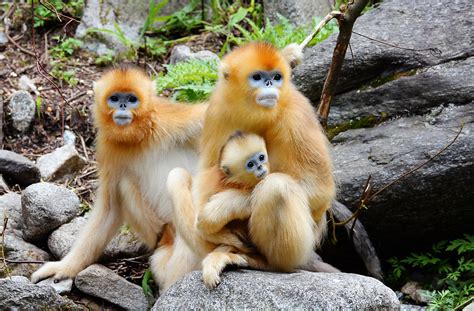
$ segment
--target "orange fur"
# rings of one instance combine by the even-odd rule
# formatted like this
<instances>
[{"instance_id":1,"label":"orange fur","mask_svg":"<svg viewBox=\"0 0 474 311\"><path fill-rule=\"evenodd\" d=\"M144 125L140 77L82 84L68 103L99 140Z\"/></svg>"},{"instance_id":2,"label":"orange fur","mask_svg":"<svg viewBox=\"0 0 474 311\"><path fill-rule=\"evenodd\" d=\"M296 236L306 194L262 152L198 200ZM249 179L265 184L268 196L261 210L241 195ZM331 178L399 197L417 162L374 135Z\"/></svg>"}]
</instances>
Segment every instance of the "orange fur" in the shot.
<instances>
[{"instance_id":1,"label":"orange fur","mask_svg":"<svg viewBox=\"0 0 474 311\"><path fill-rule=\"evenodd\" d=\"M131 68L110 70L94 85L95 96L94 115L97 128L97 157L99 172L99 191L91 217L69 253L61 261L47 264L34 273L31 279L35 282L46 277L65 278L74 277L77 273L97 259L122 222L127 222L143 241L151 248L155 248L164 225L172 221L172 209L171 202L165 187L166 178L170 170L177 166L183 166L193 171L196 167L197 155L197 140L200 134L204 115L208 105L186 105L172 102L154 95L154 83L141 70ZM139 98L139 105L133 111L133 121L126 125L116 125L112 118L113 109L108 106L107 101L110 95L117 92L126 92L133 93ZM162 242L168 245L173 243L174 239L170 239L168 228Z\"/></svg>"}]
</instances>

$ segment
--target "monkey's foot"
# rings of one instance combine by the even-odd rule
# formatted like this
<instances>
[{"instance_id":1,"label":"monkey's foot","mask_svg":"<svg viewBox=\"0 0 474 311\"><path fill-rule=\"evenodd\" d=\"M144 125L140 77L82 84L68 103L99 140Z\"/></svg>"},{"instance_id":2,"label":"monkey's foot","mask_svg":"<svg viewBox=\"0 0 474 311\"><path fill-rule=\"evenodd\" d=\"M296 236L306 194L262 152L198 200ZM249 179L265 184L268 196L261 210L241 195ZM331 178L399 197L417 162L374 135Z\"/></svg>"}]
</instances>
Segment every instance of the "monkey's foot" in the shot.
<instances>
[{"instance_id":1,"label":"monkey's foot","mask_svg":"<svg viewBox=\"0 0 474 311\"><path fill-rule=\"evenodd\" d=\"M181 191L181 189L185 188L190 189L191 187L192 181L192 177L189 172L182 168L175 168L169 172L167 180L167 185L168 191L169 193L173 193L173 191Z\"/></svg>"},{"instance_id":2,"label":"monkey's foot","mask_svg":"<svg viewBox=\"0 0 474 311\"><path fill-rule=\"evenodd\" d=\"M243 256L225 251L221 251L220 249L229 249L229 246L222 246L217 248L214 252L208 254L202 263L203 269L203 281L206 286L211 289L215 288L220 284L221 280L220 275L227 265L248 266L248 262Z\"/></svg>"},{"instance_id":3,"label":"monkey's foot","mask_svg":"<svg viewBox=\"0 0 474 311\"><path fill-rule=\"evenodd\" d=\"M58 281L70 278L74 278L80 270L76 267L63 262L62 260L57 262L49 262L44 265L38 270L32 274L31 279L31 283L36 283L40 281L48 278L53 276L53 279Z\"/></svg>"}]
</instances>

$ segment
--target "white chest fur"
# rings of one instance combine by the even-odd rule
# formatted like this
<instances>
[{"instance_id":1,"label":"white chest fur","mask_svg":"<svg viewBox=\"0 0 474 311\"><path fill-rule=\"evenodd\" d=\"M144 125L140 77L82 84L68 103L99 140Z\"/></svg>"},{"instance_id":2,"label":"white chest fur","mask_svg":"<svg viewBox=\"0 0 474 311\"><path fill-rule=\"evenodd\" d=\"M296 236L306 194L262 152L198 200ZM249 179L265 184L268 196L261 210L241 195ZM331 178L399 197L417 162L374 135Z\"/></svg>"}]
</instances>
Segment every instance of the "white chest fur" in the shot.
<instances>
[{"instance_id":1,"label":"white chest fur","mask_svg":"<svg viewBox=\"0 0 474 311\"><path fill-rule=\"evenodd\" d=\"M172 204L166 188L166 182L168 174L173 168L178 167L184 168L194 175L198 165L198 154L193 148L185 146L177 146L165 150L157 148L150 150L142 156L137 158L132 168L135 174L138 178L139 186L144 199L151 204L153 209L158 217L165 222L170 222L172 219Z\"/></svg>"}]
</instances>

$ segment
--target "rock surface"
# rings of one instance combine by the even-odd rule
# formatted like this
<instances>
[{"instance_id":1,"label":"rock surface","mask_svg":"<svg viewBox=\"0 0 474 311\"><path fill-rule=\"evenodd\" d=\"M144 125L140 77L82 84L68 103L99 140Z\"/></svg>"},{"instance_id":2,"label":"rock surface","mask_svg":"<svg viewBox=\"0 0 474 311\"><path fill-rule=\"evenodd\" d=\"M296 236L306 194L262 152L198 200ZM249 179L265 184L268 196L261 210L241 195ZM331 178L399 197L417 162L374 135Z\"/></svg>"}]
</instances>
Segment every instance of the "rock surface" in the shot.
<instances>
[{"instance_id":1,"label":"rock surface","mask_svg":"<svg viewBox=\"0 0 474 311\"><path fill-rule=\"evenodd\" d=\"M76 309L84 309L74 303L70 300L61 296L55 292L53 288L49 286L38 285L18 280L0 279L0 310L33 310L46 309L50 310L55 309L63 309L67 310Z\"/></svg>"},{"instance_id":2,"label":"rock surface","mask_svg":"<svg viewBox=\"0 0 474 311\"><path fill-rule=\"evenodd\" d=\"M80 272L75 279L75 284L78 289L85 293L104 299L121 307L127 310L148 310L148 302L143 292L142 288L127 281L113 272L109 269L101 265L95 264Z\"/></svg>"},{"instance_id":3,"label":"rock surface","mask_svg":"<svg viewBox=\"0 0 474 311\"><path fill-rule=\"evenodd\" d=\"M394 309L398 307L398 300L394 292L376 279L354 274L335 273L331 274L323 273L300 272L285 274L245 270L224 272L221 284L214 290L207 289L203 284L201 272L192 272L179 281L160 296L152 310L183 309L203 309L207 310L238 309L334 309L340 308L356 310L365 310Z\"/></svg>"},{"instance_id":4,"label":"rock surface","mask_svg":"<svg viewBox=\"0 0 474 311\"><path fill-rule=\"evenodd\" d=\"M333 139L334 151L335 172L339 185L339 200L349 207L355 207L369 174L375 191L433 156L453 139L463 122L464 129L455 143L436 159L411 175L380 194L368 204L368 209L363 212L361 218L380 256L386 258L402 250L408 252L419 248L419 245L428 245L440 240L458 236L471 231L474 222L472 180L474 173L474 140L472 135L474 128L474 104L442 107L424 116L406 117L384 123L374 128L351 130L338 135Z\"/></svg>"},{"instance_id":5,"label":"rock surface","mask_svg":"<svg viewBox=\"0 0 474 311\"><path fill-rule=\"evenodd\" d=\"M219 60L219 57L214 53L208 50L204 50L196 52L192 52L190 48L184 45L176 45L172 50L170 55L169 62L171 64L175 64L179 62L193 59L206 60Z\"/></svg>"},{"instance_id":6,"label":"rock surface","mask_svg":"<svg viewBox=\"0 0 474 311\"><path fill-rule=\"evenodd\" d=\"M10 190L3 177L4 176L0 174L0 195L4 194L10 191Z\"/></svg>"},{"instance_id":7,"label":"rock surface","mask_svg":"<svg viewBox=\"0 0 474 311\"><path fill-rule=\"evenodd\" d=\"M384 111L388 106L399 107L399 111L405 113L428 109L456 92L451 93L449 89L455 82L452 78L455 72L460 73L460 80L469 78L469 72L473 71L472 60L465 62L456 62L474 55L474 35L472 31L473 10L471 0L461 0L454 2L445 2L433 1L428 11L423 3L414 4L411 0L385 0L379 6L360 17L355 23L354 31L369 37L403 47L425 51L409 51L381 44L354 34L351 40L351 46L354 57L351 61L351 54L347 53L337 88L337 94L359 89L362 94L355 97L353 107L351 94L341 98L335 97L335 101L331 109L330 122L337 123L344 121L337 116L350 115L353 110L361 109L361 101L368 99L370 108L362 108L361 114L367 114L367 111ZM303 63L294 71L294 80L299 89L314 102L318 104L324 80L328 70L335 44L336 34L327 40L306 50ZM419 71L416 75L400 79L400 82L391 81L390 77L407 75L413 69L429 67L449 62L453 62L445 66L433 67L431 71ZM363 90L371 82L379 82L387 78L394 88L382 100L381 95L388 90L383 84L368 91ZM423 96L434 98L435 102L431 105ZM447 100L464 101L463 96ZM472 88L466 95L472 99ZM441 53L432 50L428 48L437 48ZM409 99L411 105L403 103ZM379 108L378 103L386 105ZM437 94L439 87L442 94ZM427 81L434 77L435 81ZM472 81L464 81L472 85ZM371 95L379 95L372 99Z\"/></svg>"},{"instance_id":8,"label":"rock surface","mask_svg":"<svg viewBox=\"0 0 474 311\"><path fill-rule=\"evenodd\" d=\"M47 236L50 232L63 224L68 222L76 216L81 211L79 199L75 193L66 188L49 183L38 183L28 187L23 191L21 200L22 204L22 213L25 224L23 231L25 239L29 241L34 241L39 240Z\"/></svg>"},{"instance_id":9,"label":"rock surface","mask_svg":"<svg viewBox=\"0 0 474 311\"><path fill-rule=\"evenodd\" d=\"M271 22L275 23L279 22L278 15L281 15L287 18L293 23L297 25L307 26L310 25L314 17L323 17L331 11L330 1L322 0L304 0L296 1L274 0L263 0L264 10L264 17L269 19Z\"/></svg>"},{"instance_id":10,"label":"rock surface","mask_svg":"<svg viewBox=\"0 0 474 311\"><path fill-rule=\"evenodd\" d=\"M65 279L58 282L56 282L53 278L49 278L37 283L39 285L43 285L50 286L59 294L69 293L72 289L73 281L72 279Z\"/></svg>"},{"instance_id":11,"label":"rock surface","mask_svg":"<svg viewBox=\"0 0 474 311\"><path fill-rule=\"evenodd\" d=\"M81 157L73 145L69 144L58 148L51 153L41 156L37 161L37 165L40 171L42 178L46 180L53 180L58 179L67 175L75 173L82 169L86 165L86 160Z\"/></svg>"},{"instance_id":12,"label":"rock surface","mask_svg":"<svg viewBox=\"0 0 474 311\"><path fill-rule=\"evenodd\" d=\"M61 226L50 235L48 239L48 246L52 254L57 258L63 258L71 248L82 228L86 225L87 219L84 217L77 217L70 222ZM104 251L103 255L104 259L135 257L140 255L146 253L147 249L146 245L139 240L132 232L128 231L129 232L122 232L116 235L107 246Z\"/></svg>"},{"instance_id":13,"label":"rock surface","mask_svg":"<svg viewBox=\"0 0 474 311\"><path fill-rule=\"evenodd\" d=\"M14 183L17 183L23 186L27 186L33 183L39 182L41 177L40 172L38 168L33 162L29 160L25 157L14 152L6 150L0 150L0 173L8 180Z\"/></svg>"},{"instance_id":14,"label":"rock surface","mask_svg":"<svg viewBox=\"0 0 474 311\"><path fill-rule=\"evenodd\" d=\"M7 231L11 232L20 237L22 236L22 229L23 221L21 207L21 195L11 192L0 196L0 232L2 232L5 218L8 218L7 227Z\"/></svg>"},{"instance_id":15,"label":"rock surface","mask_svg":"<svg viewBox=\"0 0 474 311\"><path fill-rule=\"evenodd\" d=\"M35 102L31 95L27 91L21 90L15 92L12 96L10 100L9 106L13 123L13 127L18 131L23 132L28 129L30 125L34 118L35 112L36 107Z\"/></svg>"}]
</instances>

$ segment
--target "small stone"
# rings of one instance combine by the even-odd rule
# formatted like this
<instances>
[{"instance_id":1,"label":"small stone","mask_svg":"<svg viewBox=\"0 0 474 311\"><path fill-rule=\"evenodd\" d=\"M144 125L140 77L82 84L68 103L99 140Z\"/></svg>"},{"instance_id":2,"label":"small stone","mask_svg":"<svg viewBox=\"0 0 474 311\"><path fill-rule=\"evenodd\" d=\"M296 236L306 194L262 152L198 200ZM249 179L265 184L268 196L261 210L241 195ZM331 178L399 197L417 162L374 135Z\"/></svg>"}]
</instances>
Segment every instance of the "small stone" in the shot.
<instances>
[{"instance_id":1,"label":"small stone","mask_svg":"<svg viewBox=\"0 0 474 311\"><path fill-rule=\"evenodd\" d=\"M3 177L4 176L0 174L0 195L4 194L10 191L10 190Z\"/></svg>"},{"instance_id":2,"label":"small stone","mask_svg":"<svg viewBox=\"0 0 474 311\"><path fill-rule=\"evenodd\" d=\"M14 128L21 132L26 131L29 127L34 118L35 112L36 107L35 102L30 94L27 91L21 90L15 92L12 96L9 105Z\"/></svg>"},{"instance_id":3,"label":"small stone","mask_svg":"<svg viewBox=\"0 0 474 311\"><path fill-rule=\"evenodd\" d=\"M34 83L30 78L25 75L21 75L23 76L20 76L19 82L18 84L20 89L27 91L32 91L36 94L38 95L39 94L37 89Z\"/></svg>"},{"instance_id":4,"label":"small stone","mask_svg":"<svg viewBox=\"0 0 474 311\"><path fill-rule=\"evenodd\" d=\"M0 279L0 309L5 310L83 310L86 308L82 308L74 303L70 300L59 295L50 286L46 286L29 283L20 282L6 278L4 279Z\"/></svg>"},{"instance_id":5,"label":"small stone","mask_svg":"<svg viewBox=\"0 0 474 311\"><path fill-rule=\"evenodd\" d=\"M65 130L63 135L63 139L64 145L74 145L76 140L76 136L73 132L69 130Z\"/></svg>"},{"instance_id":6,"label":"small stone","mask_svg":"<svg viewBox=\"0 0 474 311\"><path fill-rule=\"evenodd\" d=\"M0 174L2 174L7 181L11 181L13 183L17 183L22 186L27 186L33 183L39 182L41 177L40 171L36 165L31 161L25 157L14 152L6 150L0 150Z\"/></svg>"},{"instance_id":7,"label":"small stone","mask_svg":"<svg viewBox=\"0 0 474 311\"><path fill-rule=\"evenodd\" d=\"M48 247L52 254L57 258L63 258L68 253L80 232L85 226L87 222L87 217L77 217L70 222L61 226L50 235L48 239ZM109 243L103 252L103 256L105 259L118 258L126 258L135 257L146 253L147 249L146 245L138 239L138 237L128 230L127 232L119 232Z\"/></svg>"},{"instance_id":8,"label":"small stone","mask_svg":"<svg viewBox=\"0 0 474 311\"><path fill-rule=\"evenodd\" d=\"M0 45L6 45L8 43L8 39L3 31L0 31Z\"/></svg>"},{"instance_id":9,"label":"small stone","mask_svg":"<svg viewBox=\"0 0 474 311\"><path fill-rule=\"evenodd\" d=\"M44 182L32 185L28 187L23 191L21 200L22 202L22 214L25 221L25 226L23 230L25 239L31 241L36 241L46 237L49 233L63 224L68 222L76 216L81 211L79 199L76 194L67 188Z\"/></svg>"},{"instance_id":10,"label":"small stone","mask_svg":"<svg viewBox=\"0 0 474 311\"><path fill-rule=\"evenodd\" d=\"M125 279L116 274L111 270L101 265L94 264L79 273L76 277L74 283L79 290L90 295L104 299L121 307L127 310L148 310L148 302L142 288L125 280Z\"/></svg>"},{"instance_id":11,"label":"small stone","mask_svg":"<svg viewBox=\"0 0 474 311\"><path fill-rule=\"evenodd\" d=\"M73 145L68 144L57 149L51 153L41 156L37 161L37 165L40 170L42 178L45 180L55 180L65 176L71 174L75 173L81 170L87 162L84 158L81 157Z\"/></svg>"},{"instance_id":12,"label":"small stone","mask_svg":"<svg viewBox=\"0 0 474 311\"><path fill-rule=\"evenodd\" d=\"M214 53L210 51L206 50L201 51L194 53L190 50L190 48L184 45L176 45L171 52L170 59L170 64L175 64L179 62L186 61L191 59L210 60L219 60L219 57Z\"/></svg>"},{"instance_id":13,"label":"small stone","mask_svg":"<svg viewBox=\"0 0 474 311\"><path fill-rule=\"evenodd\" d=\"M58 281L57 281L53 278L48 278L36 284L41 285L45 285L53 287L58 294L61 294L68 293L71 291L73 283L73 279L66 279Z\"/></svg>"},{"instance_id":14,"label":"small stone","mask_svg":"<svg viewBox=\"0 0 474 311\"><path fill-rule=\"evenodd\" d=\"M432 296L430 291L422 289L418 289L415 291L414 298L415 298L414 300L418 303L424 304L428 304L432 299Z\"/></svg>"}]
</instances>

